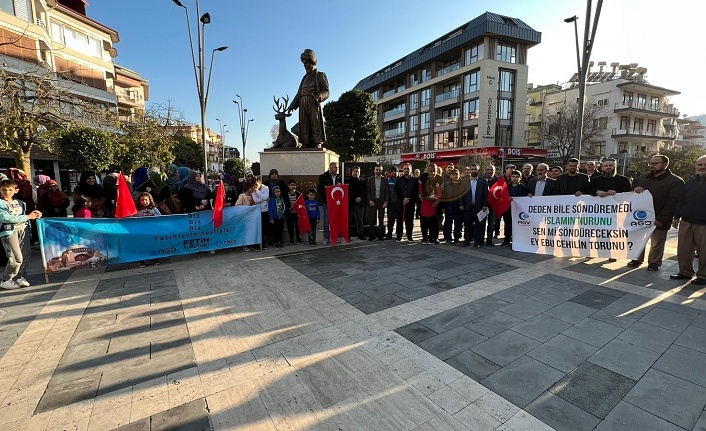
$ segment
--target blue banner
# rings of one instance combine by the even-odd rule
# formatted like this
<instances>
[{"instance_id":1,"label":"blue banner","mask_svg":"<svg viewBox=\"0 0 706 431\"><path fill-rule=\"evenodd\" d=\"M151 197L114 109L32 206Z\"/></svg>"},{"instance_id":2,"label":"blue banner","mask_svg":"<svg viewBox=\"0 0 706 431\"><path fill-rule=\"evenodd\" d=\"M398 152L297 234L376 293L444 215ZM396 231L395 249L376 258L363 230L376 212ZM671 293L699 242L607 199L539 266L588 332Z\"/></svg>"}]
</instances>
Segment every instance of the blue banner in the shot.
<instances>
[{"instance_id":1,"label":"blue banner","mask_svg":"<svg viewBox=\"0 0 706 431\"><path fill-rule=\"evenodd\" d=\"M259 245L262 237L260 206L226 207L223 211L223 225L219 228L213 228L212 211L204 211L188 214L148 217L135 217L118 219L98 218L42 218L37 220L43 264L47 272L58 272L80 268L138 261L248 245Z\"/></svg>"}]
</instances>

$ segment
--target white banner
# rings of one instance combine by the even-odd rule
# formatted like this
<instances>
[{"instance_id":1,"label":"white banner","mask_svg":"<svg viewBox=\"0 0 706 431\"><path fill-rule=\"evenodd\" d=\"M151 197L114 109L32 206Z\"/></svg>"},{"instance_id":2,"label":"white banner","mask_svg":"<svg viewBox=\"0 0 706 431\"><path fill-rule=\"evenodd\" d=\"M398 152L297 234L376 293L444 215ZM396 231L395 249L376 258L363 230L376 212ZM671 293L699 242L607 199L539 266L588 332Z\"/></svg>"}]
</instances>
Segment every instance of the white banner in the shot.
<instances>
[{"instance_id":1,"label":"white banner","mask_svg":"<svg viewBox=\"0 0 706 431\"><path fill-rule=\"evenodd\" d=\"M568 257L594 257L624 259L637 259L654 229L655 216L652 196L648 190L640 194L634 192L620 193L613 196L602 197L584 196L557 196L512 198L512 230L513 250L532 253Z\"/></svg>"}]
</instances>

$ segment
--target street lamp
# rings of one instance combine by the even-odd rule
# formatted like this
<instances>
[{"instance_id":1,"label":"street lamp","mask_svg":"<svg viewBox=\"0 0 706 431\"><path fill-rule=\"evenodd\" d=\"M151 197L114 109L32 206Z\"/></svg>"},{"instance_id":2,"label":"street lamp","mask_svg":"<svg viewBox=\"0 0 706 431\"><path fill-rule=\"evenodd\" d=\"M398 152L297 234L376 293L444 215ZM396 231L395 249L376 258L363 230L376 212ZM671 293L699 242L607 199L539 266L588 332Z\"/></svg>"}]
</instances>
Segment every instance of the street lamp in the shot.
<instances>
[{"instance_id":1,"label":"street lamp","mask_svg":"<svg viewBox=\"0 0 706 431\"><path fill-rule=\"evenodd\" d=\"M574 151L574 157L578 159L580 158L582 136L583 132L586 79L590 57L592 50L603 1L604 0L598 0L594 19L592 29L591 28L592 0L587 0L586 20L584 33L583 48L579 48L577 24L578 17L575 16L564 19L565 23L574 23L575 33L579 88L579 96L576 133ZM589 28L591 33L589 38Z\"/></svg>"},{"instance_id":2,"label":"street lamp","mask_svg":"<svg viewBox=\"0 0 706 431\"><path fill-rule=\"evenodd\" d=\"M198 18L201 25L197 24L197 35L198 57L199 61L197 65L189 16L187 7L180 0L171 0L175 5L184 9L185 13L195 78L200 107L201 125L201 136L203 149L204 175L206 175L208 170L208 143L206 139L206 110L207 106L215 52L225 51L228 47L222 46L215 49L212 52L207 81L205 75L205 57L204 53L205 39L205 25L212 23L210 13L205 13ZM199 0L195 0L196 4L196 16L200 16L200 9Z\"/></svg>"},{"instance_id":3,"label":"street lamp","mask_svg":"<svg viewBox=\"0 0 706 431\"><path fill-rule=\"evenodd\" d=\"M247 113L247 108L243 108L242 97L236 94L237 100L233 100L233 102L238 108L238 117L240 126L241 136L243 146L242 159L245 164L246 157L245 148L246 150L247 136L249 127L249 123L253 121L253 118L246 121Z\"/></svg>"},{"instance_id":4,"label":"street lamp","mask_svg":"<svg viewBox=\"0 0 706 431\"><path fill-rule=\"evenodd\" d=\"M216 117L216 121L219 123L219 127L220 133L223 158L223 163L225 163L225 127L227 127L227 124L222 124L220 119Z\"/></svg>"}]
</instances>

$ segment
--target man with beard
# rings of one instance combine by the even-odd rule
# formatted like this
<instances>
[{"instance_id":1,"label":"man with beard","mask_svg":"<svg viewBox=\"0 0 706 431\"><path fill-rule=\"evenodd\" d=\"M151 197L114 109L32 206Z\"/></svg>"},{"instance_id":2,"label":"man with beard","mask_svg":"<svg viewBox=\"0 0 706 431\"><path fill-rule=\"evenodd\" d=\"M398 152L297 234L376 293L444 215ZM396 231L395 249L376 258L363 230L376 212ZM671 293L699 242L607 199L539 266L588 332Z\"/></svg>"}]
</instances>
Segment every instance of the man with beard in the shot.
<instances>
[{"instance_id":1,"label":"man with beard","mask_svg":"<svg viewBox=\"0 0 706 431\"><path fill-rule=\"evenodd\" d=\"M364 204L366 200L366 184L360 177L360 167L354 166L351 171L351 177L346 179L346 184L348 184L349 206L349 225L355 218L358 239L365 240L363 229L363 216Z\"/></svg>"},{"instance_id":2,"label":"man with beard","mask_svg":"<svg viewBox=\"0 0 706 431\"><path fill-rule=\"evenodd\" d=\"M418 195L419 190L417 178L411 176L411 165L407 164L403 166L403 175L397 179L396 189L399 197L403 203L397 217L397 228L396 233L398 242L401 241L403 232L403 222L408 242L413 242L413 230L415 213L414 211L415 207L414 203Z\"/></svg>"},{"instance_id":3,"label":"man with beard","mask_svg":"<svg viewBox=\"0 0 706 431\"><path fill-rule=\"evenodd\" d=\"M652 157L649 163L650 172L639 177L635 181L634 191L638 193L648 190L652 194L655 213L655 220L654 224L656 228L651 235L650 246L650 252L648 258L648 271L657 271L661 265L668 231L671 226L673 218L677 211L684 187L684 180L672 173L669 168L669 160L667 156L657 154ZM639 258L629 262L627 266L637 268L643 263L645 250L643 249Z\"/></svg>"},{"instance_id":4,"label":"man with beard","mask_svg":"<svg viewBox=\"0 0 706 431\"><path fill-rule=\"evenodd\" d=\"M326 186L341 184L341 177L338 173L338 164L332 161L329 165L329 170L320 175L319 174L317 192L323 201L323 230L324 238L322 244L327 245L329 240L337 241L337 238L330 238L330 231L328 213Z\"/></svg>"},{"instance_id":5,"label":"man with beard","mask_svg":"<svg viewBox=\"0 0 706 431\"><path fill-rule=\"evenodd\" d=\"M479 178L478 173L478 164L471 164L470 167L469 185L468 190L464 195L463 203L464 209L464 221L465 229L463 247L469 246L472 238L476 249L482 247L485 230L486 217L480 222L477 216L480 211L487 211L489 206L487 201L489 189L487 181L483 178Z\"/></svg>"},{"instance_id":6,"label":"man with beard","mask_svg":"<svg viewBox=\"0 0 706 431\"><path fill-rule=\"evenodd\" d=\"M554 194L556 183L554 179L547 176L548 169L549 169L548 165L544 163L541 163L537 165L536 173L537 171L537 176L531 179L528 184L529 193L533 196L550 196Z\"/></svg>"},{"instance_id":7,"label":"man with beard","mask_svg":"<svg viewBox=\"0 0 706 431\"><path fill-rule=\"evenodd\" d=\"M590 191L589 186L589 180L588 176L582 173L578 172L579 159L573 158L569 160L567 167L567 172L561 175L557 178L557 182L555 190L555 195L572 195L579 196Z\"/></svg>"},{"instance_id":8,"label":"man with beard","mask_svg":"<svg viewBox=\"0 0 706 431\"><path fill-rule=\"evenodd\" d=\"M522 174L521 183L525 185L526 186L528 186L530 180L536 177L532 174L533 170L533 166L531 164L527 163L523 165L522 170Z\"/></svg>"},{"instance_id":9,"label":"man with beard","mask_svg":"<svg viewBox=\"0 0 706 431\"><path fill-rule=\"evenodd\" d=\"M702 286L706 285L706 154L696 160L696 175L685 184L684 191L680 206L673 219L672 226L679 229L677 254L679 266L679 272L669 277L674 280L690 280L694 274L693 264L694 252L699 251L699 261L696 273L697 278L692 281L691 285Z\"/></svg>"},{"instance_id":10,"label":"man with beard","mask_svg":"<svg viewBox=\"0 0 706 431\"><path fill-rule=\"evenodd\" d=\"M421 216L420 225L422 232L422 244L438 244L439 228L440 223L438 214L439 212L439 199L441 190L442 178L437 171L437 164L431 163L428 167L427 171L419 177L419 183L420 193L419 197L420 203L420 214Z\"/></svg>"},{"instance_id":11,"label":"man with beard","mask_svg":"<svg viewBox=\"0 0 706 431\"><path fill-rule=\"evenodd\" d=\"M605 159L602 165L602 175L593 177L590 182L591 190L591 195L602 197L615 195L617 193L628 192L632 190L632 186L628 177L616 174L617 167L617 163L615 159L609 158L610 159Z\"/></svg>"},{"instance_id":12,"label":"man with beard","mask_svg":"<svg viewBox=\"0 0 706 431\"><path fill-rule=\"evenodd\" d=\"M374 240L376 236L382 241L385 237L385 227L384 223L385 211L387 207L388 190L387 183L387 179L382 176L382 167L378 165L374 167L374 176L368 179L367 184L368 212L368 222L370 229L369 235L369 240Z\"/></svg>"},{"instance_id":13,"label":"man with beard","mask_svg":"<svg viewBox=\"0 0 706 431\"><path fill-rule=\"evenodd\" d=\"M499 222L496 218L496 216L491 207L489 207L489 213L487 217L486 245L490 246L494 246L493 240L493 236L497 237L499 234ZM489 190L496 183L498 179L495 175L495 166L491 164L485 168L485 179L488 184ZM496 229L496 224L498 226Z\"/></svg>"}]
</instances>

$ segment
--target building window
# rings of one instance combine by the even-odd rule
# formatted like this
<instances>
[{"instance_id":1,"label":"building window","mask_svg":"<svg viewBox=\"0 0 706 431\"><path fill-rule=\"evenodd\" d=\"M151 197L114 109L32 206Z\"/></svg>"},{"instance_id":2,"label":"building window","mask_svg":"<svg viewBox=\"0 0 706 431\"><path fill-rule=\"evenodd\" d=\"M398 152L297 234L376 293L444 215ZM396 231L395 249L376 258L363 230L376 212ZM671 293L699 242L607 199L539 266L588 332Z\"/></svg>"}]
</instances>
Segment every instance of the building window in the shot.
<instances>
[{"instance_id":1,"label":"building window","mask_svg":"<svg viewBox=\"0 0 706 431\"><path fill-rule=\"evenodd\" d=\"M380 97L380 91L378 90L376 90L371 93L373 101L378 101Z\"/></svg>"},{"instance_id":2,"label":"building window","mask_svg":"<svg viewBox=\"0 0 706 431\"><path fill-rule=\"evenodd\" d=\"M601 99L597 101L597 105L600 106L608 106L609 102L609 99Z\"/></svg>"},{"instance_id":3,"label":"building window","mask_svg":"<svg viewBox=\"0 0 706 431\"><path fill-rule=\"evenodd\" d=\"M32 10L30 0L0 0L0 10L8 13L28 22L32 22Z\"/></svg>"},{"instance_id":4,"label":"building window","mask_svg":"<svg viewBox=\"0 0 706 431\"><path fill-rule=\"evenodd\" d=\"M467 94L475 92L479 90L479 77L480 71L476 70L468 74L464 75L464 94Z\"/></svg>"},{"instance_id":5,"label":"building window","mask_svg":"<svg viewBox=\"0 0 706 431\"><path fill-rule=\"evenodd\" d=\"M502 146L512 146L512 126L499 126L498 129L498 144Z\"/></svg>"},{"instance_id":6,"label":"building window","mask_svg":"<svg viewBox=\"0 0 706 431\"><path fill-rule=\"evenodd\" d=\"M455 148L456 132L455 130L444 132L434 134L433 150L441 150Z\"/></svg>"},{"instance_id":7,"label":"building window","mask_svg":"<svg viewBox=\"0 0 706 431\"><path fill-rule=\"evenodd\" d=\"M599 142L594 142L590 144L590 151L589 151L591 156L602 156L606 155L606 141L597 141Z\"/></svg>"},{"instance_id":8,"label":"building window","mask_svg":"<svg viewBox=\"0 0 706 431\"><path fill-rule=\"evenodd\" d=\"M620 130L628 130L629 128L630 122L630 118L627 116L621 116L620 121Z\"/></svg>"},{"instance_id":9,"label":"building window","mask_svg":"<svg viewBox=\"0 0 706 431\"><path fill-rule=\"evenodd\" d=\"M594 129L599 130L603 130L607 129L608 119L607 117L602 117L593 120L593 125Z\"/></svg>"},{"instance_id":10,"label":"building window","mask_svg":"<svg viewBox=\"0 0 706 431\"><path fill-rule=\"evenodd\" d=\"M409 117L409 130L410 132L414 132L418 130L419 126L419 117L416 115L414 115Z\"/></svg>"},{"instance_id":11,"label":"building window","mask_svg":"<svg viewBox=\"0 0 706 431\"><path fill-rule=\"evenodd\" d=\"M409 75L409 83L410 87L414 87L414 86L418 85L419 81L417 77L416 73L413 73Z\"/></svg>"},{"instance_id":12,"label":"building window","mask_svg":"<svg viewBox=\"0 0 706 431\"><path fill-rule=\"evenodd\" d=\"M618 144L618 152L621 153L627 153L628 151L628 142L623 141L619 141Z\"/></svg>"},{"instance_id":13,"label":"building window","mask_svg":"<svg viewBox=\"0 0 706 431\"><path fill-rule=\"evenodd\" d=\"M660 101L659 97L653 96L651 96L650 99L650 104L649 109L657 111L661 110L660 109Z\"/></svg>"},{"instance_id":14,"label":"building window","mask_svg":"<svg viewBox=\"0 0 706 431\"><path fill-rule=\"evenodd\" d=\"M642 118L635 118L633 124L633 133L636 134L643 134L643 127L644 123Z\"/></svg>"},{"instance_id":15,"label":"building window","mask_svg":"<svg viewBox=\"0 0 706 431\"><path fill-rule=\"evenodd\" d=\"M502 120L512 120L512 99L500 99L498 102L498 118Z\"/></svg>"},{"instance_id":16,"label":"building window","mask_svg":"<svg viewBox=\"0 0 706 431\"><path fill-rule=\"evenodd\" d=\"M636 107L639 109L645 109L646 105L646 95L644 94L639 94L638 92L636 102Z\"/></svg>"},{"instance_id":17,"label":"building window","mask_svg":"<svg viewBox=\"0 0 706 431\"><path fill-rule=\"evenodd\" d=\"M477 120L479 113L479 98L474 98L463 103L463 110L464 120Z\"/></svg>"},{"instance_id":18,"label":"building window","mask_svg":"<svg viewBox=\"0 0 706 431\"><path fill-rule=\"evenodd\" d=\"M435 122L435 126L442 126L450 124L454 124L458 122L459 116L459 108L449 108L441 110L441 118L438 118Z\"/></svg>"},{"instance_id":19,"label":"building window","mask_svg":"<svg viewBox=\"0 0 706 431\"><path fill-rule=\"evenodd\" d=\"M462 129L461 144L462 147L471 147L475 146L478 141L478 126L467 127Z\"/></svg>"},{"instance_id":20,"label":"building window","mask_svg":"<svg viewBox=\"0 0 706 431\"><path fill-rule=\"evenodd\" d=\"M623 96L623 105L626 106L630 106L632 105L633 97L634 96L632 92L626 91L624 91Z\"/></svg>"},{"instance_id":21,"label":"building window","mask_svg":"<svg viewBox=\"0 0 706 431\"><path fill-rule=\"evenodd\" d=\"M496 53L496 60L511 63L516 63L516 47L514 44L502 43L498 43Z\"/></svg>"},{"instance_id":22,"label":"building window","mask_svg":"<svg viewBox=\"0 0 706 431\"><path fill-rule=\"evenodd\" d=\"M514 72L510 70L500 70L498 84L498 88L500 92L512 92L514 83Z\"/></svg>"},{"instance_id":23,"label":"building window","mask_svg":"<svg viewBox=\"0 0 706 431\"><path fill-rule=\"evenodd\" d=\"M395 155L400 153L400 151L404 144L403 140L391 140L389 141L384 141L383 146L383 155Z\"/></svg>"},{"instance_id":24,"label":"building window","mask_svg":"<svg viewBox=\"0 0 706 431\"><path fill-rule=\"evenodd\" d=\"M484 46L482 43L477 45L470 48L466 49L465 54L465 65L469 65L474 63L480 60L484 59Z\"/></svg>"},{"instance_id":25,"label":"building window","mask_svg":"<svg viewBox=\"0 0 706 431\"><path fill-rule=\"evenodd\" d=\"M652 119L647 121L647 127L646 131L648 135L655 135L656 133L656 120Z\"/></svg>"},{"instance_id":26,"label":"building window","mask_svg":"<svg viewBox=\"0 0 706 431\"><path fill-rule=\"evenodd\" d=\"M418 108L419 106L419 93L412 93L414 94L410 94L410 110L413 110Z\"/></svg>"},{"instance_id":27,"label":"building window","mask_svg":"<svg viewBox=\"0 0 706 431\"><path fill-rule=\"evenodd\" d=\"M102 43L99 39L94 38L56 22L51 22L51 36L53 40L74 50L91 56L101 58L102 56Z\"/></svg>"},{"instance_id":28,"label":"building window","mask_svg":"<svg viewBox=\"0 0 706 431\"><path fill-rule=\"evenodd\" d=\"M431 78L431 72L429 69L425 68L421 70L421 83L429 81Z\"/></svg>"},{"instance_id":29,"label":"building window","mask_svg":"<svg viewBox=\"0 0 706 431\"><path fill-rule=\"evenodd\" d=\"M428 129L430 126L430 122L431 116L429 112L425 112L420 114L421 129Z\"/></svg>"},{"instance_id":30,"label":"building window","mask_svg":"<svg viewBox=\"0 0 706 431\"><path fill-rule=\"evenodd\" d=\"M431 89L427 88L427 89L421 91L421 105L422 107L427 106L430 104L431 96Z\"/></svg>"},{"instance_id":31,"label":"building window","mask_svg":"<svg viewBox=\"0 0 706 431\"><path fill-rule=\"evenodd\" d=\"M418 138L416 137L410 137L408 143L409 141L409 151L414 152L418 151Z\"/></svg>"}]
</instances>

